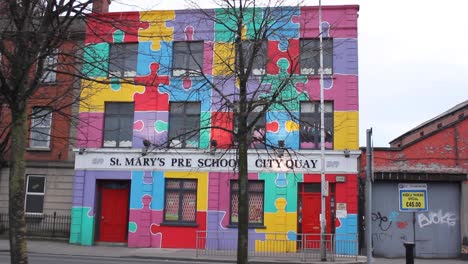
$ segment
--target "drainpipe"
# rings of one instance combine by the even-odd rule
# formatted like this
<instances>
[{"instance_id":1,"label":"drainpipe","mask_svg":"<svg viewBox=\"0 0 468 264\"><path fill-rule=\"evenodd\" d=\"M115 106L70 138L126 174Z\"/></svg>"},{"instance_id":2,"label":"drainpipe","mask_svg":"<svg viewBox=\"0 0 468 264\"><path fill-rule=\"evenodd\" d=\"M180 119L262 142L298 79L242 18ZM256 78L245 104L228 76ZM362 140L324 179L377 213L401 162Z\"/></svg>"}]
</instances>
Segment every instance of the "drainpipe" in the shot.
<instances>
[{"instance_id":1,"label":"drainpipe","mask_svg":"<svg viewBox=\"0 0 468 264\"><path fill-rule=\"evenodd\" d=\"M372 210L372 177L373 179L372 172L372 153L373 149L371 145L372 139L371 141L372 135L372 128L368 129L367 130L366 161L366 198L365 196L366 204L365 220L366 236L366 242L367 262L368 264L372 263L372 224L371 220L372 218L371 214Z\"/></svg>"}]
</instances>

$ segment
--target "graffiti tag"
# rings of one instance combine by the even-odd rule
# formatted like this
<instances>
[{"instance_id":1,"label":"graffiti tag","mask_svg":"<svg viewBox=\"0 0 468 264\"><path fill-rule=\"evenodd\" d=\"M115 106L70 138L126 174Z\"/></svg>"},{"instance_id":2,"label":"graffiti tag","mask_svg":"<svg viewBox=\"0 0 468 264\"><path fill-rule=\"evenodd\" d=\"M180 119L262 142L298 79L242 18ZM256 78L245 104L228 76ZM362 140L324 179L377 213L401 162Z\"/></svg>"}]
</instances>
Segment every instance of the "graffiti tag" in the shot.
<instances>
[{"instance_id":1,"label":"graffiti tag","mask_svg":"<svg viewBox=\"0 0 468 264\"><path fill-rule=\"evenodd\" d=\"M389 221L388 217L384 216L379 212L375 213L372 213L372 220L373 222L378 221L379 223L378 225L381 231L386 231L391 227L392 223L392 221Z\"/></svg>"},{"instance_id":2,"label":"graffiti tag","mask_svg":"<svg viewBox=\"0 0 468 264\"><path fill-rule=\"evenodd\" d=\"M392 234L386 233L374 233L372 234L373 240L374 241L387 241L392 240L393 237Z\"/></svg>"},{"instance_id":3,"label":"graffiti tag","mask_svg":"<svg viewBox=\"0 0 468 264\"><path fill-rule=\"evenodd\" d=\"M423 213L418 214L417 219L418 217L418 223L420 228L422 228L435 224L444 224L450 226L455 226L457 219L457 217L455 213L449 212L443 213L441 209L437 212L428 212L427 214Z\"/></svg>"}]
</instances>

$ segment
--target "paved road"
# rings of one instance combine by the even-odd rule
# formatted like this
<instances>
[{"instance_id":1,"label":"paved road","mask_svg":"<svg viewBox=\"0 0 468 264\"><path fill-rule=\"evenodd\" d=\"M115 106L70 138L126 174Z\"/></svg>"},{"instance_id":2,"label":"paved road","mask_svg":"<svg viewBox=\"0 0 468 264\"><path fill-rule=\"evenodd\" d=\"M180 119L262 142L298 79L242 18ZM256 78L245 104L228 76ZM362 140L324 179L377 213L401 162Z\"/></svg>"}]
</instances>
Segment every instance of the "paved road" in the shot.
<instances>
[{"instance_id":1,"label":"paved road","mask_svg":"<svg viewBox=\"0 0 468 264\"><path fill-rule=\"evenodd\" d=\"M186 264L187 260L182 261L178 260L157 259L145 258L115 257L82 256L66 255L44 254L29 253L29 264L64 264L62 263L70 264L117 264L132 263L138 264L142 263L155 264ZM415 264L468 264L468 261L464 261L459 259L415 259ZM374 258L372 263L379 264L405 264L406 260L401 258L397 259ZM10 263L9 252L0 252L0 263ZM222 263L226 264L226 262L216 262L212 261L208 262L198 261L194 259L189 262L192 263L203 263L220 264Z\"/></svg>"},{"instance_id":2,"label":"paved road","mask_svg":"<svg viewBox=\"0 0 468 264\"><path fill-rule=\"evenodd\" d=\"M459 259L415 259L415 264L464 264L468 264L468 261L464 261ZM373 263L378 264L404 264L406 263L406 259L392 259L378 258L374 258L374 259Z\"/></svg>"}]
</instances>

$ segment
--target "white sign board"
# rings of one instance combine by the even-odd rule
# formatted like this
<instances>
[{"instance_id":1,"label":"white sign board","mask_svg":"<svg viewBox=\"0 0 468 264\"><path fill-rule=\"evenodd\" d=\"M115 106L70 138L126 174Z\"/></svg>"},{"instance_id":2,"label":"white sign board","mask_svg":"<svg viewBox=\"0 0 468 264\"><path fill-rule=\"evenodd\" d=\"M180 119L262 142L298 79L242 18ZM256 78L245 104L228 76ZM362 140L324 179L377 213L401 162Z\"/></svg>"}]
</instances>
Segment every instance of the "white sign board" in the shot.
<instances>
[{"instance_id":1,"label":"white sign board","mask_svg":"<svg viewBox=\"0 0 468 264\"><path fill-rule=\"evenodd\" d=\"M155 152L142 156L141 151L134 150L125 152L116 150L109 151L109 150L96 149L94 150L88 150L75 156L75 169L80 170L86 169L99 170L153 170L176 171L221 171L232 172L237 170L238 162L234 152L230 152L218 153L214 155L200 151L183 152L183 150L175 151L167 151ZM321 171L320 153L304 155L299 154L292 156L279 158L269 153L259 153L257 152L248 154L248 170L251 172L290 172L317 173ZM345 158L343 154L338 152L326 156L325 164L327 173L357 173L357 165L356 158Z\"/></svg>"},{"instance_id":2,"label":"white sign board","mask_svg":"<svg viewBox=\"0 0 468 264\"><path fill-rule=\"evenodd\" d=\"M347 204L345 203L337 203L336 206L336 211L335 216L338 218L346 218L347 216Z\"/></svg>"}]
</instances>

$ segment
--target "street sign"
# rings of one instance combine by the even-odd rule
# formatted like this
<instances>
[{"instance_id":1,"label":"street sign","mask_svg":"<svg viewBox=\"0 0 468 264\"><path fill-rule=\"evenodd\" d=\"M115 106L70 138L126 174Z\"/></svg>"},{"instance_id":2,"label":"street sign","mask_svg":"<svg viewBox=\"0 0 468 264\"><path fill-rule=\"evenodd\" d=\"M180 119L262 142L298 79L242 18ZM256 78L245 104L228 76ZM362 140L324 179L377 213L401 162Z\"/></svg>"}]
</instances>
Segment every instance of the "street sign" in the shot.
<instances>
[{"instance_id":1,"label":"street sign","mask_svg":"<svg viewBox=\"0 0 468 264\"><path fill-rule=\"evenodd\" d=\"M322 184L322 195L323 197L327 197L329 194L329 183L328 181L324 181Z\"/></svg>"},{"instance_id":2,"label":"street sign","mask_svg":"<svg viewBox=\"0 0 468 264\"><path fill-rule=\"evenodd\" d=\"M421 183L408 184L404 183L398 184L399 192L399 210L402 212L414 212L427 211L428 209L427 184Z\"/></svg>"}]
</instances>

